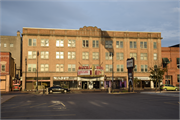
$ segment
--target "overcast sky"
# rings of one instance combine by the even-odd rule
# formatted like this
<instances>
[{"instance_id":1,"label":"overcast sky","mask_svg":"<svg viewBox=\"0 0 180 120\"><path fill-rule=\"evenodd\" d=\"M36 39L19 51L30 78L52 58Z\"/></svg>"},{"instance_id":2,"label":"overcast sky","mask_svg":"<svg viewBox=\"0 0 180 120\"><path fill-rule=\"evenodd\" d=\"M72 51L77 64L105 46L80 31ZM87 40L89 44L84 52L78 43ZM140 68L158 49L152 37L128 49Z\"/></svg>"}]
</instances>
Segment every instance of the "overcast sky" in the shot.
<instances>
[{"instance_id":1,"label":"overcast sky","mask_svg":"<svg viewBox=\"0 0 180 120\"><path fill-rule=\"evenodd\" d=\"M27 0L1 0L0 13L0 35L16 36L17 29L22 33L22 28L25 27L51 28L70 29L78 29L84 26L96 26L104 30L129 31L161 32L162 38L162 47L166 47L180 43L180 0Z\"/></svg>"}]
</instances>

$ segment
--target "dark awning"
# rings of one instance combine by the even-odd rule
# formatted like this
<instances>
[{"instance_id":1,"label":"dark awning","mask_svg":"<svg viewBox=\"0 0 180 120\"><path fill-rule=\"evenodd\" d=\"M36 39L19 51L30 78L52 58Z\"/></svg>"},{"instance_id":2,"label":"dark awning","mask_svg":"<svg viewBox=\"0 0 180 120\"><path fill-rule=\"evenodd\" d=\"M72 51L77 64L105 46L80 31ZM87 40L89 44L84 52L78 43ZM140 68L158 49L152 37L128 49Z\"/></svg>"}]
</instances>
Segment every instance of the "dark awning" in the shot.
<instances>
[{"instance_id":1,"label":"dark awning","mask_svg":"<svg viewBox=\"0 0 180 120\"><path fill-rule=\"evenodd\" d=\"M169 59L167 58L162 58L163 62L163 63L167 64L170 63Z\"/></svg>"}]
</instances>

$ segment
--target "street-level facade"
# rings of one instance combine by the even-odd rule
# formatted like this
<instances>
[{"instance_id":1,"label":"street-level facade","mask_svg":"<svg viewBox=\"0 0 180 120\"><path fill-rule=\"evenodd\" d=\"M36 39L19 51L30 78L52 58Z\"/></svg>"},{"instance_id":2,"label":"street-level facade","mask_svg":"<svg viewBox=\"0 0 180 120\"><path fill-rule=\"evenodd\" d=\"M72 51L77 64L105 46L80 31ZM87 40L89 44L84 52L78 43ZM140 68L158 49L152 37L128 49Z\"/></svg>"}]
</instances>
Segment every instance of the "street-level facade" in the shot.
<instances>
[{"instance_id":1,"label":"street-level facade","mask_svg":"<svg viewBox=\"0 0 180 120\"><path fill-rule=\"evenodd\" d=\"M164 75L163 84L169 84L179 87L180 73L180 50L179 46L175 47L162 47L162 58L164 61L163 60L164 64L166 61L164 60L167 60L167 71Z\"/></svg>"},{"instance_id":2,"label":"street-level facade","mask_svg":"<svg viewBox=\"0 0 180 120\"><path fill-rule=\"evenodd\" d=\"M135 61L134 77L138 77L141 80L144 87L149 87L153 88L154 86L153 82L150 82L148 68L162 63L161 52L161 32L141 32L119 31L106 31L96 27L85 27L78 29L67 29L35 28L31 28L23 27L22 39L23 41L22 68L23 80L22 89L34 89L35 84L37 76L36 68L38 64L38 84L43 85L47 87L55 85L61 85L59 86L75 89L105 89L112 86L112 75L113 77L113 81L115 84L115 88L128 87L127 74L127 67L126 62L127 58L134 57ZM37 56L37 51L39 51L39 56ZM94 71L92 75L90 71ZM89 66L83 68L82 66ZM97 74L101 73L101 75Z\"/></svg>"}]
</instances>

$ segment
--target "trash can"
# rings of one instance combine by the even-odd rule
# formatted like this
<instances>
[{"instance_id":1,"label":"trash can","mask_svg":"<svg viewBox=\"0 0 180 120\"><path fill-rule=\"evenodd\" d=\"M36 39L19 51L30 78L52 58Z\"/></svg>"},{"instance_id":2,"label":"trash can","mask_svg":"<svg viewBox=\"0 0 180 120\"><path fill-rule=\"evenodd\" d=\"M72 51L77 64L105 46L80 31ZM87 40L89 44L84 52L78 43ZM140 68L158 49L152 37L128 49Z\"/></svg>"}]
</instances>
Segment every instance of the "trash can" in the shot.
<instances>
[{"instance_id":1,"label":"trash can","mask_svg":"<svg viewBox=\"0 0 180 120\"><path fill-rule=\"evenodd\" d=\"M46 88L46 94L49 94L48 88Z\"/></svg>"},{"instance_id":2,"label":"trash can","mask_svg":"<svg viewBox=\"0 0 180 120\"><path fill-rule=\"evenodd\" d=\"M111 93L111 88L109 86L108 90L108 93Z\"/></svg>"}]
</instances>

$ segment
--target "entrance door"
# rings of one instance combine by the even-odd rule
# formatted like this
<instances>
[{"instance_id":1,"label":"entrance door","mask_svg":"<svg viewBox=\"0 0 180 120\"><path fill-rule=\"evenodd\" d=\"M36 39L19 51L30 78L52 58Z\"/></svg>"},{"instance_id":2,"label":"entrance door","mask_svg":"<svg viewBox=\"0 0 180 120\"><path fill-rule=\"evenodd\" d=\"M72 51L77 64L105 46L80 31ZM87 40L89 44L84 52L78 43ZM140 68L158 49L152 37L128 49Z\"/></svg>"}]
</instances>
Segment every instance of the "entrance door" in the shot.
<instances>
[{"instance_id":1,"label":"entrance door","mask_svg":"<svg viewBox=\"0 0 180 120\"><path fill-rule=\"evenodd\" d=\"M98 89L99 89L99 81L93 81L93 88Z\"/></svg>"},{"instance_id":2,"label":"entrance door","mask_svg":"<svg viewBox=\"0 0 180 120\"><path fill-rule=\"evenodd\" d=\"M82 89L87 89L87 81L82 81Z\"/></svg>"}]
</instances>

